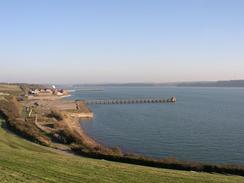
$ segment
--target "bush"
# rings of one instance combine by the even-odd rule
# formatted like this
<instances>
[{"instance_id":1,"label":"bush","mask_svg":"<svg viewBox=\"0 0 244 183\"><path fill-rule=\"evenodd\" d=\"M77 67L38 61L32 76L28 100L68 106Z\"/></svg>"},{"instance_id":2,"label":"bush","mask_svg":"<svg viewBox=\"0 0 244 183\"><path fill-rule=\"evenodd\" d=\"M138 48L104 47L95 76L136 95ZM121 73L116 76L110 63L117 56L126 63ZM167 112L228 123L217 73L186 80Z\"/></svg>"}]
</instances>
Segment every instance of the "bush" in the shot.
<instances>
[{"instance_id":1,"label":"bush","mask_svg":"<svg viewBox=\"0 0 244 183\"><path fill-rule=\"evenodd\" d=\"M230 174L244 176L244 166L236 165L222 165L206 164L195 162L188 162L176 160L175 158L157 159L134 154L124 154L120 155L112 154L107 154L100 151L95 151L93 150L87 151L87 149L82 148L78 146L74 146L70 148L77 154L91 158L102 159L113 161L126 163L139 165L146 166L161 168L192 171L203 172L213 173Z\"/></svg>"},{"instance_id":2,"label":"bush","mask_svg":"<svg viewBox=\"0 0 244 183\"><path fill-rule=\"evenodd\" d=\"M34 125L34 121L33 121L30 119L25 121L22 117L21 119L21 109L22 109L15 97L12 97L12 96L8 98L8 101L1 101L0 104L0 113L5 119L9 128L17 134L32 141L36 142L40 144L48 146L50 144L50 140L45 136L44 136L38 128Z\"/></svg>"},{"instance_id":3,"label":"bush","mask_svg":"<svg viewBox=\"0 0 244 183\"><path fill-rule=\"evenodd\" d=\"M57 111L53 111L52 109L51 113L48 114L47 117L57 119L55 120L59 121L63 120L63 115L59 112Z\"/></svg>"}]
</instances>

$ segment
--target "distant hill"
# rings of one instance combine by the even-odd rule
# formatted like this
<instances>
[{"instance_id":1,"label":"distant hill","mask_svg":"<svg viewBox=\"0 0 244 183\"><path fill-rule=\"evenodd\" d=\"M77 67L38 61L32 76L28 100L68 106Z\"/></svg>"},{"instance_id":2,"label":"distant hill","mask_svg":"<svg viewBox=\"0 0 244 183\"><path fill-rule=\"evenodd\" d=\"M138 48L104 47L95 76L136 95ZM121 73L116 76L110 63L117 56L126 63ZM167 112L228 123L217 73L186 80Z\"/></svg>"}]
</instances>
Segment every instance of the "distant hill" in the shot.
<instances>
[{"instance_id":1,"label":"distant hill","mask_svg":"<svg viewBox=\"0 0 244 183\"><path fill-rule=\"evenodd\" d=\"M244 87L244 80L232 80L228 81L222 81L206 82L190 82L180 83L176 84L176 86L183 87Z\"/></svg>"},{"instance_id":2,"label":"distant hill","mask_svg":"<svg viewBox=\"0 0 244 183\"><path fill-rule=\"evenodd\" d=\"M93 86L102 87L100 86L104 87L108 86L113 87L134 87L157 86L168 86L187 87L244 87L244 80L231 80L227 81L205 81L187 82L178 82L160 83L114 83L96 84L78 84L71 86L76 88L83 87L91 87Z\"/></svg>"}]
</instances>

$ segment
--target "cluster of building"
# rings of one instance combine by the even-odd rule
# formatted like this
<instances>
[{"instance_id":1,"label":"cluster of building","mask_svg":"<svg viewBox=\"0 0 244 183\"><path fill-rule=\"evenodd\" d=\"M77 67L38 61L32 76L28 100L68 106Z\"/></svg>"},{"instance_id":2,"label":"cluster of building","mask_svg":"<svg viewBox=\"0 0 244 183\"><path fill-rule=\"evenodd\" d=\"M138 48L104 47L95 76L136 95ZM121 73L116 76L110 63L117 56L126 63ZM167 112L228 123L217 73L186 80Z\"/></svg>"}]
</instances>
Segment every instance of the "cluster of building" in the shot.
<instances>
[{"instance_id":1,"label":"cluster of building","mask_svg":"<svg viewBox=\"0 0 244 183\"><path fill-rule=\"evenodd\" d=\"M36 96L53 96L51 95L59 96L63 96L68 95L68 92L65 90L61 89L57 89L54 87L52 88L48 88L40 89L42 88L30 89L29 91L29 95Z\"/></svg>"}]
</instances>

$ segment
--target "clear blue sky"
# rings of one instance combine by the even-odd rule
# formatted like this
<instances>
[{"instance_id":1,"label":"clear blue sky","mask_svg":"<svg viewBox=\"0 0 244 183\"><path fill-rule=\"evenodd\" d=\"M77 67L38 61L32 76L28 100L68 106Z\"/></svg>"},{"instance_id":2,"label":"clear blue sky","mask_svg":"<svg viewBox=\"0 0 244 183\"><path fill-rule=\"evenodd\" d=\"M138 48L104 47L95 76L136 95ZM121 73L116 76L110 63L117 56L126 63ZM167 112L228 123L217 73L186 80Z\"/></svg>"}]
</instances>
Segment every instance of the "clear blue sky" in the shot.
<instances>
[{"instance_id":1,"label":"clear blue sky","mask_svg":"<svg viewBox=\"0 0 244 183\"><path fill-rule=\"evenodd\" d=\"M0 0L0 82L30 82L53 83L94 83L129 82L161 82L207 80L244 79L244 0L85 0Z\"/></svg>"}]
</instances>

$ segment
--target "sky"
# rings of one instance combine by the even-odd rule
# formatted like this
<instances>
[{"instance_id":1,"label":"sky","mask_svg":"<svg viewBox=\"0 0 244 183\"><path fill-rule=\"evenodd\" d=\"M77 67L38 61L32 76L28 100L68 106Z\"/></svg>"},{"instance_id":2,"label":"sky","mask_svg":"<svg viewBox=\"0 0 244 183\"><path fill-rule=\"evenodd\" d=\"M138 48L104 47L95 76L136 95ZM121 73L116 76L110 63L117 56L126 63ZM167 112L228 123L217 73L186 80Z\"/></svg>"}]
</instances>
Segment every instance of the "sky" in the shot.
<instances>
[{"instance_id":1,"label":"sky","mask_svg":"<svg viewBox=\"0 0 244 183\"><path fill-rule=\"evenodd\" d=\"M244 0L101 0L43 0L39 1L29 0L0 0L0 82L56 83L64 84L85 83L104 83L159 82L192 81L206 81L221 80L244 79Z\"/></svg>"}]
</instances>

